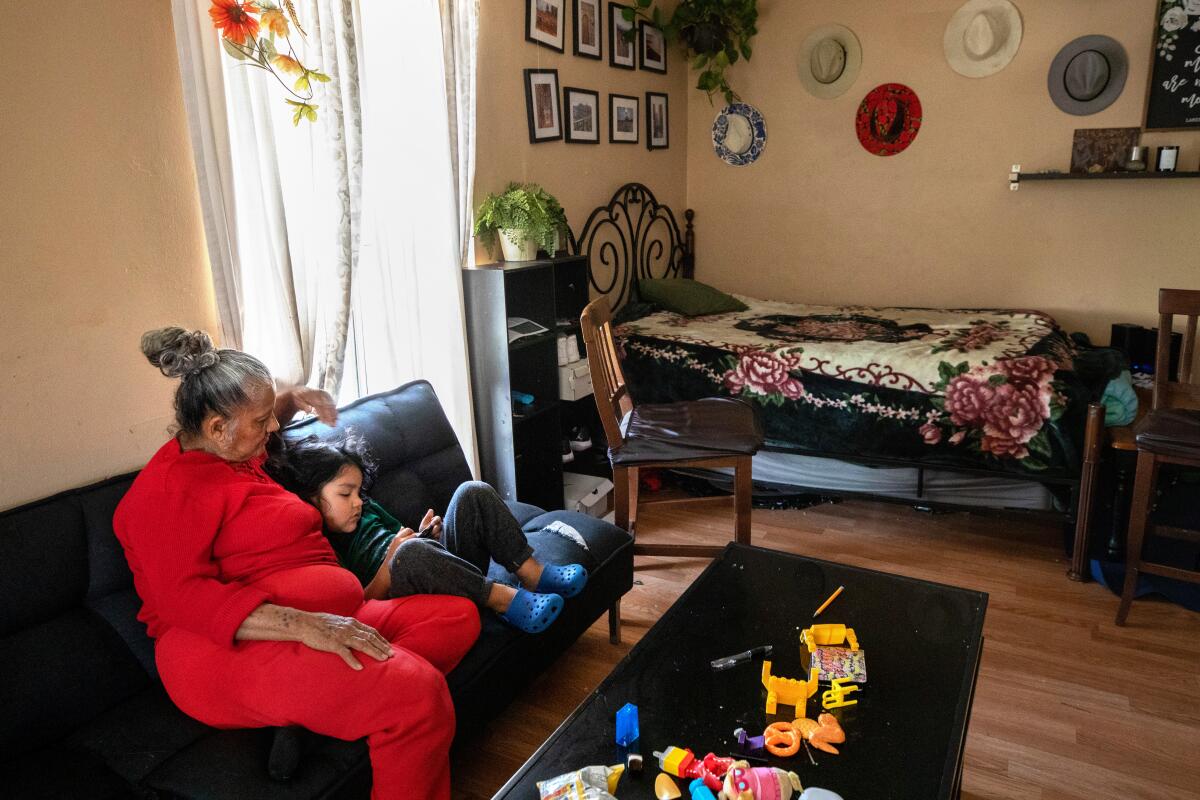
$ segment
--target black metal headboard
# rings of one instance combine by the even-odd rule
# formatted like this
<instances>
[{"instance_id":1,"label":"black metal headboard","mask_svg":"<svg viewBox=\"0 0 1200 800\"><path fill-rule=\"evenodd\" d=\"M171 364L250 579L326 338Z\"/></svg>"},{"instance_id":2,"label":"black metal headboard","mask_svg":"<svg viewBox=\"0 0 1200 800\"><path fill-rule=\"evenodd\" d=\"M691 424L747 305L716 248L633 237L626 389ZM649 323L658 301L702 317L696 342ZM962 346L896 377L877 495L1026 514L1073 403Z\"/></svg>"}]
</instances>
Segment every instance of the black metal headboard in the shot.
<instances>
[{"instance_id":1,"label":"black metal headboard","mask_svg":"<svg viewBox=\"0 0 1200 800\"><path fill-rule=\"evenodd\" d=\"M638 279L673 277L692 278L694 270L694 213L690 208L685 211L686 229L682 234L672 209L659 203L651 191L641 183L628 183L619 188L608 203L593 210L575 239L575 252L588 256L589 279L595 292L607 297L611 308L616 309L633 297Z\"/></svg>"}]
</instances>

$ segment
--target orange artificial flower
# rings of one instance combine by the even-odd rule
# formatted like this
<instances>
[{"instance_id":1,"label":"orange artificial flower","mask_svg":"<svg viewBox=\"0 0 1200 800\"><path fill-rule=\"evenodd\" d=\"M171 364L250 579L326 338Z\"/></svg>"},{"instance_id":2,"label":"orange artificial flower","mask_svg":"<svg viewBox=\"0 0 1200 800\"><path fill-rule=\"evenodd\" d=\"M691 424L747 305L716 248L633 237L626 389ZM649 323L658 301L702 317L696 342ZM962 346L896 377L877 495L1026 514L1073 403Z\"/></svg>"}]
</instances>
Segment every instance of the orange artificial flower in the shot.
<instances>
[{"instance_id":1,"label":"orange artificial flower","mask_svg":"<svg viewBox=\"0 0 1200 800\"><path fill-rule=\"evenodd\" d=\"M261 17L261 24L275 35L285 37L289 34L288 21L282 10L277 7L267 7L262 10Z\"/></svg>"},{"instance_id":2,"label":"orange artificial flower","mask_svg":"<svg viewBox=\"0 0 1200 800\"><path fill-rule=\"evenodd\" d=\"M223 37L237 44L244 44L247 39L253 40L257 37L259 29L259 21L252 15L259 12L258 6L251 0L212 0L212 7L208 10L215 27L221 30Z\"/></svg>"},{"instance_id":3,"label":"orange artificial flower","mask_svg":"<svg viewBox=\"0 0 1200 800\"><path fill-rule=\"evenodd\" d=\"M272 62L276 68L285 73L300 74L305 70L300 63L294 59L286 55L278 54L272 58Z\"/></svg>"}]
</instances>

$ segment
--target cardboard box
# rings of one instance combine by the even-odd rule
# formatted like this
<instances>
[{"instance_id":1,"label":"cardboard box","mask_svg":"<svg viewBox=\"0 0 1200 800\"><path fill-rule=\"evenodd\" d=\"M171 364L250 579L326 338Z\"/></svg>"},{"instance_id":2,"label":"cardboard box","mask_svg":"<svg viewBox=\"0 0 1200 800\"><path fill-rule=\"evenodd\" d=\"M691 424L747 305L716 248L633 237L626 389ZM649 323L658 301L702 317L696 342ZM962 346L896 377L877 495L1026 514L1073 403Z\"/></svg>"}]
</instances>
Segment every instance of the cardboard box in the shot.
<instances>
[{"instance_id":1,"label":"cardboard box","mask_svg":"<svg viewBox=\"0 0 1200 800\"><path fill-rule=\"evenodd\" d=\"M589 362L584 358L559 367L559 385L560 399L568 401L572 401L593 395L593 390Z\"/></svg>"},{"instance_id":2,"label":"cardboard box","mask_svg":"<svg viewBox=\"0 0 1200 800\"><path fill-rule=\"evenodd\" d=\"M613 498L613 485L611 481L601 477L565 472L563 476L564 484L564 506L566 510L573 510L598 518L603 518L612 510Z\"/></svg>"}]
</instances>

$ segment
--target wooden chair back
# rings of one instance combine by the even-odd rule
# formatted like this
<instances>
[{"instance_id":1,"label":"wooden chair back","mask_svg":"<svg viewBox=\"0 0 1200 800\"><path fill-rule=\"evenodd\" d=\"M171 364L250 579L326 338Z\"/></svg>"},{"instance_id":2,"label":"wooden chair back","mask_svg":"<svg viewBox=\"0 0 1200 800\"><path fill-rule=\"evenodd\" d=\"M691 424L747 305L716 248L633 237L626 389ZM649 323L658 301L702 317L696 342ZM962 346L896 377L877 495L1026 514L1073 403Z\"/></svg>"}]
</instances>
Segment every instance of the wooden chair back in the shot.
<instances>
[{"instance_id":1,"label":"wooden chair back","mask_svg":"<svg viewBox=\"0 0 1200 800\"><path fill-rule=\"evenodd\" d=\"M610 447L619 447L623 442L620 426L621 420L633 409L633 403L628 391L612 335L611 312L605 299L599 298L587 305L582 313L580 320L599 415Z\"/></svg>"},{"instance_id":2,"label":"wooden chair back","mask_svg":"<svg viewBox=\"0 0 1200 800\"><path fill-rule=\"evenodd\" d=\"M1200 315L1200 290L1159 289L1159 318L1153 399L1153 409L1168 408L1200 409L1200 380L1193 382L1193 363L1196 354L1197 320ZM1170 358L1170 342L1175 314L1187 317L1178 366L1178 381L1171 381L1169 372Z\"/></svg>"}]
</instances>

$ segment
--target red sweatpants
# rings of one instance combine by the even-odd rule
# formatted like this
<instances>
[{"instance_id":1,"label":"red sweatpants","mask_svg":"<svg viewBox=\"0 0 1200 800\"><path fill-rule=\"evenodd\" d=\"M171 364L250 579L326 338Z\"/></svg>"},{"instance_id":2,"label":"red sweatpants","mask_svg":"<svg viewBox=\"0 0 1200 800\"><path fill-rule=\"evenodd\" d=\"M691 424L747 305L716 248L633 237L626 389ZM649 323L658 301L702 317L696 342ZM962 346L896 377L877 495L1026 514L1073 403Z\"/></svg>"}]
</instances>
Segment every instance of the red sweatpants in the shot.
<instances>
[{"instance_id":1,"label":"red sweatpants","mask_svg":"<svg viewBox=\"0 0 1200 800\"><path fill-rule=\"evenodd\" d=\"M312 731L348 741L366 736L373 768L373 798L426 798L446 800L451 796L448 753L454 730L454 711L444 677L475 642L480 628L477 606L464 598L424 594L391 600L362 602L361 587L349 572L324 566L299 568L276 573L254 584L270 593L275 604L354 617L371 626L392 643L396 655L383 663L363 654L355 654L365 668L353 671L339 656L288 642L241 642L232 648L222 647L206 637L173 627L156 642L156 662L167 693L181 710L204 723L222 728L300 725Z\"/></svg>"}]
</instances>

